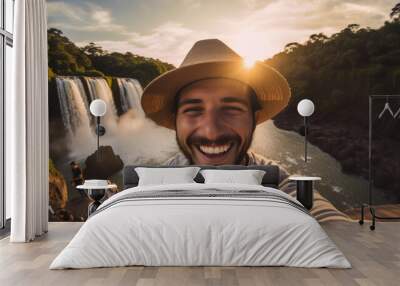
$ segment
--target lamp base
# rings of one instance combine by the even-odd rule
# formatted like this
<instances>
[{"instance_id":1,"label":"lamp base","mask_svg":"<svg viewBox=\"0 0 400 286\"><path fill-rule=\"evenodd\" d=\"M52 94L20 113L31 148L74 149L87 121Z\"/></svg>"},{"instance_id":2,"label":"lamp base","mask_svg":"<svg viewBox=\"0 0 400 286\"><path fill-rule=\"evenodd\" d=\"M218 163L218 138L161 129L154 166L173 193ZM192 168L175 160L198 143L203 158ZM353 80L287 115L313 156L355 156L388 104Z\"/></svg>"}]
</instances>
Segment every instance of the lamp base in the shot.
<instances>
[{"instance_id":1,"label":"lamp base","mask_svg":"<svg viewBox=\"0 0 400 286\"><path fill-rule=\"evenodd\" d=\"M101 125L97 125L95 131L96 135L101 136L103 136L106 132L106 131L105 127Z\"/></svg>"},{"instance_id":2,"label":"lamp base","mask_svg":"<svg viewBox=\"0 0 400 286\"><path fill-rule=\"evenodd\" d=\"M88 217L97 210L101 203L100 201L104 198L106 193L106 189L87 189L88 197L94 201L89 205L88 210Z\"/></svg>"},{"instance_id":3,"label":"lamp base","mask_svg":"<svg viewBox=\"0 0 400 286\"><path fill-rule=\"evenodd\" d=\"M308 210L312 209L313 205L313 181L311 180L301 180L297 181L297 200L303 204L305 208L309 209Z\"/></svg>"}]
</instances>

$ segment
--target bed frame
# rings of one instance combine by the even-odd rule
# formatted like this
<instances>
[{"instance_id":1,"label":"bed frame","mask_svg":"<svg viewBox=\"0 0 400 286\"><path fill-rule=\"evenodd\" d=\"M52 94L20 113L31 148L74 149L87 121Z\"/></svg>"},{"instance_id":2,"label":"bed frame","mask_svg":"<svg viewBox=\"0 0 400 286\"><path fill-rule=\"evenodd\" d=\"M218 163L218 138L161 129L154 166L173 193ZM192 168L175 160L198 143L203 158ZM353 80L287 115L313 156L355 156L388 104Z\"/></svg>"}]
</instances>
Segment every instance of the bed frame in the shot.
<instances>
[{"instance_id":1,"label":"bed frame","mask_svg":"<svg viewBox=\"0 0 400 286\"><path fill-rule=\"evenodd\" d=\"M280 177L279 171L279 167L275 165L253 165L249 166L237 165L208 166L203 166L193 165L201 168L202 169L210 169L233 170L250 170L248 169L262 170L267 171L262 180L262 185L269 187L278 188ZM123 188L125 189L135 187L138 185L139 177L135 170L136 167L166 168L177 168L188 167L186 166L161 166L139 165L128 165L124 167L123 174ZM198 183L204 183L204 179L200 173L193 179Z\"/></svg>"}]
</instances>

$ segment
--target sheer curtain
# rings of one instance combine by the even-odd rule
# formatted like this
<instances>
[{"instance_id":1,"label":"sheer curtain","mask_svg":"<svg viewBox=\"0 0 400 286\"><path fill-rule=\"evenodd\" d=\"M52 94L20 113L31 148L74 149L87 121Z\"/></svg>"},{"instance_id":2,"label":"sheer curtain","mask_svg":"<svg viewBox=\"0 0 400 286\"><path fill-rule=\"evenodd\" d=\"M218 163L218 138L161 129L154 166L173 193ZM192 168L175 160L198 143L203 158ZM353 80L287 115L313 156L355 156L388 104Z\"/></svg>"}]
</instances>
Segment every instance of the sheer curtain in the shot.
<instances>
[{"instance_id":1,"label":"sheer curtain","mask_svg":"<svg viewBox=\"0 0 400 286\"><path fill-rule=\"evenodd\" d=\"M6 97L6 187L11 189L12 208L11 213L11 233L10 242L28 242L48 231L48 95L47 90L48 86L47 77L47 25L46 4L45 0L16 0L15 5L15 12L14 57L15 61L13 77L13 85L14 95Z\"/></svg>"}]
</instances>

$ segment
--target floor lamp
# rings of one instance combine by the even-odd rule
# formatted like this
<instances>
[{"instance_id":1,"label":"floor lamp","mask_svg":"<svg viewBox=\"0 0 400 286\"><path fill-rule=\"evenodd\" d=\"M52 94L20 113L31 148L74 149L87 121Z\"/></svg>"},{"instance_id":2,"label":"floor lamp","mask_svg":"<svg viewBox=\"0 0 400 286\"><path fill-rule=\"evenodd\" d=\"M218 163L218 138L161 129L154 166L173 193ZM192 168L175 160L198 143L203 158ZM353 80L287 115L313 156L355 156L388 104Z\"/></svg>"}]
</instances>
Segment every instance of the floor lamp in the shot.
<instances>
[{"instance_id":1,"label":"floor lamp","mask_svg":"<svg viewBox=\"0 0 400 286\"><path fill-rule=\"evenodd\" d=\"M92 115L96 117L96 127L95 132L97 136L97 159L99 162L99 138L104 135L106 131L105 127L100 124L100 118L106 114L107 108L106 104L103 100L99 99L96 99L91 102L90 107L90 111Z\"/></svg>"},{"instance_id":2,"label":"floor lamp","mask_svg":"<svg viewBox=\"0 0 400 286\"><path fill-rule=\"evenodd\" d=\"M304 176L293 176L288 179L295 180L297 183L297 190L296 194L297 196L297 200L301 202L307 209L311 210L313 206L313 182L322 179L318 177ZM299 102L297 108L299 114L304 117L304 141L305 145L304 152L304 160L306 164L308 160L307 155L307 145L308 123L308 117L312 115L314 112L315 107L312 101L308 99L304 99Z\"/></svg>"},{"instance_id":3,"label":"floor lamp","mask_svg":"<svg viewBox=\"0 0 400 286\"><path fill-rule=\"evenodd\" d=\"M101 160L99 148L99 138L104 135L106 131L105 127L100 124L101 122L100 118L106 114L107 108L105 101L98 99L94 99L90 104L90 112L96 119L96 127L95 132L97 136L97 150L96 159L99 163ZM86 180L84 185L79 187L87 191L88 196L93 200L88 207L88 216L95 212L98 207L101 203L100 201L105 197L106 192L106 188L92 188L85 186L85 185L88 184ZM98 180L92 180L93 182Z\"/></svg>"},{"instance_id":4,"label":"floor lamp","mask_svg":"<svg viewBox=\"0 0 400 286\"><path fill-rule=\"evenodd\" d=\"M305 155L304 159L307 164L307 143L308 123L308 117L312 115L314 112L315 108L314 104L311 100L307 99L302 99L298 104L297 109L299 114L304 117L304 126L305 150Z\"/></svg>"}]
</instances>

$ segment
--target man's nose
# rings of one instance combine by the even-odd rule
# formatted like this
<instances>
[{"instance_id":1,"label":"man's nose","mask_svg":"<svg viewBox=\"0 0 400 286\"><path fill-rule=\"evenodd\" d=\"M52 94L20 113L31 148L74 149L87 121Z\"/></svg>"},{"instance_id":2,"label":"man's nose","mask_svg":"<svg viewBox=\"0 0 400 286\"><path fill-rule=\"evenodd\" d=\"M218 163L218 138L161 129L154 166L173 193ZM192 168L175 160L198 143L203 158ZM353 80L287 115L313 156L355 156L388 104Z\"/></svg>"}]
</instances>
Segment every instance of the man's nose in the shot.
<instances>
[{"instance_id":1,"label":"man's nose","mask_svg":"<svg viewBox=\"0 0 400 286\"><path fill-rule=\"evenodd\" d=\"M220 136L223 131L223 127L220 119L217 112L213 111L212 111L205 113L204 119L201 124L202 124L201 129L201 135L211 141L215 140Z\"/></svg>"}]
</instances>

